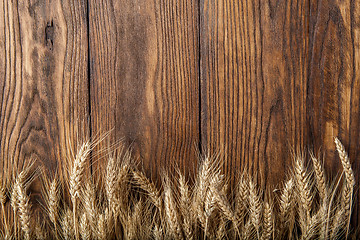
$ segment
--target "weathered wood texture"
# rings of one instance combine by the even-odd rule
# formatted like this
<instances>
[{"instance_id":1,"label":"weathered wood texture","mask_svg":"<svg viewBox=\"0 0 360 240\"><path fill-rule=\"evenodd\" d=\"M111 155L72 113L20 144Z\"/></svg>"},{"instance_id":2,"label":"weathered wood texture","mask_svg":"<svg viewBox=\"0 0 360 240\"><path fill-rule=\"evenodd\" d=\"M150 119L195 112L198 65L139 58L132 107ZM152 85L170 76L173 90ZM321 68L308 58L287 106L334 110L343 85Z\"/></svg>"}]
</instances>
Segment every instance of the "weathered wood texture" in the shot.
<instances>
[{"instance_id":1,"label":"weathered wood texture","mask_svg":"<svg viewBox=\"0 0 360 240\"><path fill-rule=\"evenodd\" d=\"M283 178L287 168L291 162L290 151L292 147L302 147L307 140L306 104L307 74L309 60L308 55L308 31L309 13L306 1L295 2L291 1L223 1L205 0L202 5L201 22L201 64L202 72L201 81L202 139L205 145L212 151L216 150L219 146L224 150L225 168L229 175L235 176L240 169L247 169L262 180L262 185L266 182L274 185Z\"/></svg>"},{"instance_id":2,"label":"weathered wood texture","mask_svg":"<svg viewBox=\"0 0 360 240\"><path fill-rule=\"evenodd\" d=\"M247 169L259 177L261 185L276 186L283 179L290 164L292 151L308 149L324 153L325 166L333 178L341 167L332 139L338 135L350 154L359 184L360 86L360 34L360 2L355 0L276 1L250 0L159 0L149 1L127 0L52 0L24 1L8 0L0 2L0 130L0 170L7 172L26 158L37 157L47 169L53 170L62 166L78 142L88 136L97 138L110 130L110 136L96 150L121 139L133 148L135 154L148 174L156 174L159 170L177 165L192 172L196 161L196 147L202 145L210 154L222 150L225 171L234 178L240 170ZM94 165L103 167L102 158L94 150ZM358 200L355 206L354 221L358 221ZM36 193L40 184L34 184Z\"/></svg>"},{"instance_id":3,"label":"weathered wood texture","mask_svg":"<svg viewBox=\"0 0 360 240\"><path fill-rule=\"evenodd\" d=\"M90 77L92 134L103 133L112 129L110 139L117 140L123 138L125 143L132 146L136 157L140 159L145 170L152 174L164 167L170 168L176 164L181 167L187 166L191 168L196 155L196 149L199 137L199 105L198 34L198 4L194 1L181 0L167 1L160 0L152 1L129 1L125 0L113 1L109 0L103 1L89 0L90 48Z\"/></svg>"},{"instance_id":4,"label":"weathered wood texture","mask_svg":"<svg viewBox=\"0 0 360 240\"><path fill-rule=\"evenodd\" d=\"M306 149L323 153L325 166L333 179L342 167L335 151L334 137L339 136L349 152L355 171L359 173L359 109L360 84L359 79L359 30L359 1L224 1L204 0L201 5L200 23L201 75L201 139L210 151L216 151L219 146L225 151L225 170L233 176L241 169L245 168L254 174L260 175L261 185L275 186L282 180L291 163L292 152ZM354 222L358 217L358 200L355 205Z\"/></svg>"},{"instance_id":5,"label":"weathered wood texture","mask_svg":"<svg viewBox=\"0 0 360 240\"><path fill-rule=\"evenodd\" d=\"M51 170L60 169L68 157L70 146L74 149L79 134L88 134L88 113L87 36L86 5L84 1L0 1L0 50L1 54L0 61L0 155L1 171L8 172L21 168L23 161L31 158L38 159L38 163ZM33 184L35 192L39 193L41 184Z\"/></svg>"},{"instance_id":6,"label":"weathered wood texture","mask_svg":"<svg viewBox=\"0 0 360 240\"><path fill-rule=\"evenodd\" d=\"M325 153L325 165L333 174L338 172L339 167L341 167L337 154L334 150L333 136L338 136L346 147L356 173L357 183L356 189L359 189L360 129L360 9L360 2L355 0L349 1L328 1L321 0L317 1L311 1L310 12L310 35L309 54L310 60L308 86L308 101L309 139L316 150L321 147L321 151ZM359 196L357 192L353 218L355 222L359 222Z\"/></svg>"}]
</instances>

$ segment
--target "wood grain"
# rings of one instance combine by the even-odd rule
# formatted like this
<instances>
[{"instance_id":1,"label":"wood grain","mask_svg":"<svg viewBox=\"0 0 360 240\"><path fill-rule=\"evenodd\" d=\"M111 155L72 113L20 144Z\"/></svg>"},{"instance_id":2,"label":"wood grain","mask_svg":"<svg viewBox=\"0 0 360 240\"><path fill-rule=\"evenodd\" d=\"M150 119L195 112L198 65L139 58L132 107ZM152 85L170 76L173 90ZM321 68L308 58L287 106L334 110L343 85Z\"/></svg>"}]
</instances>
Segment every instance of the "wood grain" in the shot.
<instances>
[{"instance_id":1,"label":"wood grain","mask_svg":"<svg viewBox=\"0 0 360 240\"><path fill-rule=\"evenodd\" d=\"M1 54L0 63L0 155L1 171L8 173L22 167L24 161L31 158L36 159L38 164L53 172L67 162L70 147L74 150L78 139L82 134L88 134L89 128L87 123L88 112L87 41L86 6L85 1L14 1L10 0L0 2L0 50ZM33 185L33 193L39 193L40 189L39 178Z\"/></svg>"},{"instance_id":2,"label":"wood grain","mask_svg":"<svg viewBox=\"0 0 360 240\"><path fill-rule=\"evenodd\" d=\"M140 159L141 164L148 174L153 174L165 167L169 169L176 165L191 169L193 164L199 137L199 98L198 41L198 6L196 1L166 1L162 0L148 1L107 0L103 1L89 0L90 50L90 79L92 136L97 136L111 130L111 136L107 141L115 142L122 138L125 146L131 146L136 157ZM102 159L94 160L101 165Z\"/></svg>"},{"instance_id":3,"label":"wood grain","mask_svg":"<svg viewBox=\"0 0 360 240\"><path fill-rule=\"evenodd\" d=\"M248 169L250 173L258 176L261 180L261 185L274 186L282 180L291 161L292 147L296 150L305 148L307 140L306 111L306 93L309 60L308 55L308 42L309 7L306 1L224 1L204 0L201 7L201 41L201 80L202 140L205 146L212 152L220 148L224 152L225 168L228 174L234 177L242 169Z\"/></svg>"},{"instance_id":4,"label":"wood grain","mask_svg":"<svg viewBox=\"0 0 360 240\"><path fill-rule=\"evenodd\" d=\"M359 73L360 67L360 1L324 1L320 0L311 2L310 27L310 54L311 59L310 66L308 90L309 96L308 100L309 136L313 146L317 149L321 148L325 155L324 159L326 168L332 173L333 177L338 173L341 166L333 141L334 136L338 136L345 146L350 158L356 173L357 185L359 184L359 167L360 149L359 145L360 137L360 77ZM359 196L357 192L355 207L353 215L353 221L359 222Z\"/></svg>"}]
</instances>

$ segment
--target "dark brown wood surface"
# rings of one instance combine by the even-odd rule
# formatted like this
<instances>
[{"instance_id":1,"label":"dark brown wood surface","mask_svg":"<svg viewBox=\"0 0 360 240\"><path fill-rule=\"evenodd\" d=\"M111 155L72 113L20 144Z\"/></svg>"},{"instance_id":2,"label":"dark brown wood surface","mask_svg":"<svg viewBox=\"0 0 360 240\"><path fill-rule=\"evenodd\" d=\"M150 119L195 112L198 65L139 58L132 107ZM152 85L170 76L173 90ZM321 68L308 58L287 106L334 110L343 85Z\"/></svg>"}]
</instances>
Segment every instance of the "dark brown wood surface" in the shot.
<instances>
[{"instance_id":1,"label":"dark brown wood surface","mask_svg":"<svg viewBox=\"0 0 360 240\"><path fill-rule=\"evenodd\" d=\"M260 175L261 186L277 186L283 180L286 172L291 166L293 153L299 150L309 150L322 155L329 178L333 178L341 171L341 165L335 148L334 137L338 136L345 145L356 173L359 169L359 110L359 47L360 43L359 32L360 2L354 1L289 1L225 1L204 0L201 6L200 22L201 94L201 140L211 152L216 152L220 148L224 153L226 173L234 177L240 169L248 169L253 175ZM358 213L358 200L353 211ZM355 222L359 215L354 213Z\"/></svg>"},{"instance_id":2,"label":"dark brown wood surface","mask_svg":"<svg viewBox=\"0 0 360 240\"><path fill-rule=\"evenodd\" d=\"M141 160L141 164L148 174L158 171L165 167L169 168L176 165L191 168L194 162L199 136L199 80L198 57L198 4L194 1L181 0L167 1L158 0L154 1L129 1L125 0L115 1L107 0L103 1L89 0L90 38L90 84L92 133L97 135L111 130L111 139L117 141L122 138L126 145L131 145L135 155Z\"/></svg>"},{"instance_id":3,"label":"dark brown wood surface","mask_svg":"<svg viewBox=\"0 0 360 240\"><path fill-rule=\"evenodd\" d=\"M210 0L203 3L201 18L201 67L202 71L201 80L202 140L211 152L221 146L225 156L225 168L229 175L234 176L242 169L247 169L261 179L262 184L276 185L284 176L291 163L291 150L304 147L307 140L306 104L307 92L307 73L309 65L308 50L308 29L309 15L307 1L218 1Z\"/></svg>"},{"instance_id":4,"label":"dark brown wood surface","mask_svg":"<svg viewBox=\"0 0 360 240\"><path fill-rule=\"evenodd\" d=\"M134 154L149 175L155 176L160 169L178 166L189 173L196 167L197 147L209 153L221 151L226 173L234 178L241 170L246 169L259 177L261 186L277 187L291 165L292 151L309 150L322 154L329 177L333 177L341 170L333 139L337 135L348 150L359 184L360 117L360 2L356 0L275 1L227 0L158 0L150 1L128 0L55 0L21 1L0 1L0 171L9 171L29 157L39 158L40 164L53 171L63 165L80 142L87 137L98 139L106 133L110 134L93 152L94 167L103 166L104 152L98 153L98 149L104 149L121 140L133 149ZM358 221L358 194L353 221ZM40 186L34 183L36 192Z\"/></svg>"},{"instance_id":5,"label":"dark brown wood surface","mask_svg":"<svg viewBox=\"0 0 360 240\"><path fill-rule=\"evenodd\" d=\"M0 50L1 54L0 61L0 154L1 164L0 169L4 172L16 171L17 167L21 168L24 160L37 159L37 163L51 170L60 169L69 156L70 147L74 149L81 134L88 134L89 130L87 126L88 118L88 88L87 57L88 53L87 42L86 1L11 1L0 2ZM33 184L35 191L40 192L40 184Z\"/></svg>"},{"instance_id":6,"label":"dark brown wood surface","mask_svg":"<svg viewBox=\"0 0 360 240\"><path fill-rule=\"evenodd\" d=\"M310 35L309 54L310 60L308 86L308 101L307 99L309 126L309 140L316 149L320 149L325 155L324 160L326 168L334 175L339 172L341 165L334 146L333 137L338 136L345 146L356 173L357 184L356 188L358 191L359 187L360 131L360 57L360 1L320 1L311 1L310 12ZM354 209L353 219L358 223L359 217L359 196L357 191L355 196L356 202Z\"/></svg>"}]
</instances>

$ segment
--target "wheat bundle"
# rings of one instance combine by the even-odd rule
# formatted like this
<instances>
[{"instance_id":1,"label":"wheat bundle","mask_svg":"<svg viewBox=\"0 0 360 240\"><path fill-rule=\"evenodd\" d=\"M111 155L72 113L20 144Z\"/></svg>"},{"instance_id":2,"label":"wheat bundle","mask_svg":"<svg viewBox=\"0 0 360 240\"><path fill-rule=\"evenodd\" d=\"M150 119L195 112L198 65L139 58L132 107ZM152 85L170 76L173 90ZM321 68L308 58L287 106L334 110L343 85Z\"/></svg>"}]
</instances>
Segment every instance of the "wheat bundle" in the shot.
<instances>
[{"instance_id":1,"label":"wheat bundle","mask_svg":"<svg viewBox=\"0 0 360 240\"><path fill-rule=\"evenodd\" d=\"M343 169L340 179L333 179L338 184L331 184L326 177L321 161L311 153L309 161L302 155L294 155L294 166L280 191L265 191L258 186L256 179L245 172L240 175L233 189L229 186L227 177L221 171L218 156L214 157L205 156L199 160L199 169L194 181L191 185L183 173L177 169L176 174L163 173L162 184L156 184L131 162L131 154L123 150L119 157L109 154L106 168L98 170L103 179L97 180L85 173L92 145L88 140L80 147L69 168L69 179L64 179L55 173L50 177L43 171L37 170L32 163L25 165L16 176L0 175L0 239L7 239L340 239L351 236L350 221L353 202L355 179L348 156L342 143L336 138L335 143ZM42 194L42 217L32 209L36 203L31 201L29 187L34 178L38 178L43 183ZM235 193L229 195L230 190ZM311 166L305 163L310 162Z\"/></svg>"}]
</instances>

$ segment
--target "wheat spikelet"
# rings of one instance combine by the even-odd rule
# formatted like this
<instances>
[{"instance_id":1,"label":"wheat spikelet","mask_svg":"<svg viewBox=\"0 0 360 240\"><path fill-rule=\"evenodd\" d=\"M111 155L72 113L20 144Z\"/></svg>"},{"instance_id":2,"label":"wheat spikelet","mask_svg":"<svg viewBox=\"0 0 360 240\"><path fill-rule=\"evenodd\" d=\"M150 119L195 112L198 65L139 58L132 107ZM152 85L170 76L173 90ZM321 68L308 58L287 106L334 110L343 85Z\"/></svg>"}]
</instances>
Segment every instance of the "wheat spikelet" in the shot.
<instances>
[{"instance_id":1,"label":"wheat spikelet","mask_svg":"<svg viewBox=\"0 0 360 240\"><path fill-rule=\"evenodd\" d=\"M181 224L180 226L179 219L176 204L173 196L171 183L169 178L166 174L163 181L164 185L164 206L168 224L170 232L172 237L176 239L182 239Z\"/></svg>"},{"instance_id":2,"label":"wheat spikelet","mask_svg":"<svg viewBox=\"0 0 360 240\"><path fill-rule=\"evenodd\" d=\"M5 188L1 185L0 186L0 203L2 207L4 206L6 199L6 192Z\"/></svg>"},{"instance_id":3,"label":"wheat spikelet","mask_svg":"<svg viewBox=\"0 0 360 240\"><path fill-rule=\"evenodd\" d=\"M294 205L294 181L291 177L284 185L280 198L279 205L279 222L280 220L279 229L279 234L284 236L286 231L288 226L288 236L290 240L292 238L292 234L294 227L295 222Z\"/></svg>"},{"instance_id":4,"label":"wheat spikelet","mask_svg":"<svg viewBox=\"0 0 360 240\"><path fill-rule=\"evenodd\" d=\"M250 216L251 222L256 230L257 236L259 239L259 227L261 223L260 221L261 219L262 206L258 192L258 191L256 188L256 186L252 179L250 179L249 182L249 198L248 196L249 206Z\"/></svg>"},{"instance_id":5,"label":"wheat spikelet","mask_svg":"<svg viewBox=\"0 0 360 240\"><path fill-rule=\"evenodd\" d=\"M83 198L82 202L84 207L85 212L90 225L90 229L92 233L95 233L97 228L96 223L96 218L97 214L96 209L96 192L95 187L91 180L89 180L86 184L85 189L83 192Z\"/></svg>"},{"instance_id":6,"label":"wheat spikelet","mask_svg":"<svg viewBox=\"0 0 360 240\"><path fill-rule=\"evenodd\" d=\"M317 223L318 225L318 220L316 215L313 216L309 218L308 223L305 227L302 228L301 239L305 240L309 239L313 239L315 235L316 231Z\"/></svg>"},{"instance_id":7,"label":"wheat spikelet","mask_svg":"<svg viewBox=\"0 0 360 240\"><path fill-rule=\"evenodd\" d=\"M219 208L226 218L232 222L239 236L238 221L234 212L229 202L226 198L223 192L218 189L214 188L214 186L212 186L211 189L215 198L217 204Z\"/></svg>"},{"instance_id":8,"label":"wheat spikelet","mask_svg":"<svg viewBox=\"0 0 360 240\"><path fill-rule=\"evenodd\" d=\"M80 234L82 239L85 240L90 240L91 238L91 230L88 218L87 219L87 215L84 211L80 219Z\"/></svg>"},{"instance_id":9,"label":"wheat spikelet","mask_svg":"<svg viewBox=\"0 0 360 240\"><path fill-rule=\"evenodd\" d=\"M124 219L125 215L126 217L126 212L128 201L127 196L128 198L129 193L128 182L128 177L129 167L127 163L123 163L119 171L118 172L116 183L115 195L114 200L115 198L115 209L114 207L115 213L115 217L119 216L119 215Z\"/></svg>"},{"instance_id":10,"label":"wheat spikelet","mask_svg":"<svg viewBox=\"0 0 360 240\"><path fill-rule=\"evenodd\" d=\"M264 215L263 228L261 238L261 239L266 240L268 240L272 238L274 228L273 225L273 211L272 206L269 202L265 202L264 205L264 210L263 217Z\"/></svg>"},{"instance_id":11,"label":"wheat spikelet","mask_svg":"<svg viewBox=\"0 0 360 240\"><path fill-rule=\"evenodd\" d=\"M117 165L116 166L115 161L113 157L109 157L108 160L106 171L105 182L105 190L108 201L109 207L111 209L112 213L115 213L116 199L115 201L116 181Z\"/></svg>"},{"instance_id":12,"label":"wheat spikelet","mask_svg":"<svg viewBox=\"0 0 360 240\"><path fill-rule=\"evenodd\" d=\"M56 227L57 224L59 203L58 192L58 182L56 178L54 178L49 187L49 202L48 200L49 214L50 220L52 221L55 227Z\"/></svg>"},{"instance_id":13,"label":"wheat spikelet","mask_svg":"<svg viewBox=\"0 0 360 240\"><path fill-rule=\"evenodd\" d=\"M35 236L37 240L45 240L49 238L46 233L43 229L44 229L44 226L42 225L40 225L40 220L39 217L35 224Z\"/></svg>"},{"instance_id":14,"label":"wheat spikelet","mask_svg":"<svg viewBox=\"0 0 360 240\"><path fill-rule=\"evenodd\" d=\"M193 233L193 228L191 223L194 219L193 217L192 219L192 214L190 213L190 209L191 203L189 187L186 181L184 176L178 170L179 176L179 181L180 201L180 208L182 213L183 219L183 227L186 239L192 240L194 238Z\"/></svg>"},{"instance_id":15,"label":"wheat spikelet","mask_svg":"<svg viewBox=\"0 0 360 240\"><path fill-rule=\"evenodd\" d=\"M106 222L106 216L104 214L100 214L98 217L97 221L97 225L96 238L99 240L105 240L107 239Z\"/></svg>"},{"instance_id":16,"label":"wheat spikelet","mask_svg":"<svg viewBox=\"0 0 360 240\"><path fill-rule=\"evenodd\" d=\"M23 232L24 239L27 240L31 239L31 228L30 224L31 212L31 206L29 202L29 198L26 193L26 191L22 183L18 182L15 186L17 193L17 199L20 218L21 228Z\"/></svg>"},{"instance_id":17,"label":"wheat spikelet","mask_svg":"<svg viewBox=\"0 0 360 240\"><path fill-rule=\"evenodd\" d=\"M61 220L61 224L62 228L63 238L66 240L72 240L74 235L73 228L73 214L70 209L67 209L63 214Z\"/></svg>"},{"instance_id":18,"label":"wheat spikelet","mask_svg":"<svg viewBox=\"0 0 360 240\"><path fill-rule=\"evenodd\" d=\"M148 193L151 200L156 207L161 211L161 199L159 190L156 187L142 172L134 170L133 173L133 177L136 182L141 188L143 190L147 192Z\"/></svg>"},{"instance_id":19,"label":"wheat spikelet","mask_svg":"<svg viewBox=\"0 0 360 240\"><path fill-rule=\"evenodd\" d=\"M30 224L31 214L31 205L29 201L29 197L26 192L27 188L31 182L34 176L28 176L33 164L32 160L31 162L25 163L22 170L17 177L13 189L14 196L16 198L12 204L15 206L14 210L14 214L18 208L21 227L23 234L23 238L26 240L31 238L31 228Z\"/></svg>"},{"instance_id":20,"label":"wheat spikelet","mask_svg":"<svg viewBox=\"0 0 360 240\"><path fill-rule=\"evenodd\" d=\"M222 218L220 218L220 222L218 226L218 228L216 232L216 239L220 239L220 240L225 238L226 234L226 229L227 221Z\"/></svg>"},{"instance_id":21,"label":"wheat spikelet","mask_svg":"<svg viewBox=\"0 0 360 240\"><path fill-rule=\"evenodd\" d=\"M310 154L312 161L314 169L316 180L316 185L321 199L323 202L326 198L327 199L328 194L327 192L326 181L323 168L320 162L314 155L311 151Z\"/></svg>"},{"instance_id":22,"label":"wheat spikelet","mask_svg":"<svg viewBox=\"0 0 360 240\"><path fill-rule=\"evenodd\" d=\"M249 190L248 183L246 180L246 176L243 174L240 179L238 185L237 183L236 195L236 199L235 206L236 216L238 217L239 221L242 221L245 213L246 208L246 204L248 196Z\"/></svg>"},{"instance_id":23,"label":"wheat spikelet","mask_svg":"<svg viewBox=\"0 0 360 240\"><path fill-rule=\"evenodd\" d=\"M344 211L346 211L342 208L338 208L335 213L333 219L331 227L329 231L330 233L330 239L337 239L339 231L343 228L345 224L343 220L344 218Z\"/></svg>"},{"instance_id":24,"label":"wheat spikelet","mask_svg":"<svg viewBox=\"0 0 360 240\"><path fill-rule=\"evenodd\" d=\"M296 184L295 184L297 192L298 204L298 210L300 226L302 231L306 233L307 226L310 224L311 218L310 214L311 210L312 199L311 188L311 180L309 175L307 174L302 157L298 156L295 160L295 178Z\"/></svg>"},{"instance_id":25,"label":"wheat spikelet","mask_svg":"<svg viewBox=\"0 0 360 240\"><path fill-rule=\"evenodd\" d=\"M48 215L50 220L52 223L54 227L54 234L56 239L58 239L58 230L59 206L59 182L56 175L52 181L50 181L46 174L44 170L42 171L43 175L43 176L42 180L43 184L42 192L44 196Z\"/></svg>"}]
</instances>

